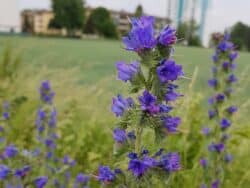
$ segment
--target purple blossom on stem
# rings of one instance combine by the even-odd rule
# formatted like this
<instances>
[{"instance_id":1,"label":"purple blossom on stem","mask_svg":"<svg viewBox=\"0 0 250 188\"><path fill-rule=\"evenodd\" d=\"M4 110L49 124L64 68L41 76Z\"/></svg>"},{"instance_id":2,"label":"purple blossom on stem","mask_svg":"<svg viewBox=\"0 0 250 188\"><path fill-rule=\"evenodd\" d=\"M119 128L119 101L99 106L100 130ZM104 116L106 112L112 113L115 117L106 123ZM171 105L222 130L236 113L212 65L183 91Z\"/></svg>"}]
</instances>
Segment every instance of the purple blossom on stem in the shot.
<instances>
[{"instance_id":1,"label":"purple blossom on stem","mask_svg":"<svg viewBox=\"0 0 250 188\"><path fill-rule=\"evenodd\" d=\"M164 126L166 129L168 133L176 133L177 131L177 129L180 123L181 123L181 119L178 117L172 117L168 116L170 117L164 117L163 120Z\"/></svg>"},{"instance_id":2,"label":"purple blossom on stem","mask_svg":"<svg viewBox=\"0 0 250 188\"><path fill-rule=\"evenodd\" d=\"M116 177L115 178L115 173L112 171L111 171L110 167L106 166L99 166L99 169L98 180L104 183L109 183L114 181Z\"/></svg>"},{"instance_id":3,"label":"purple blossom on stem","mask_svg":"<svg viewBox=\"0 0 250 188\"><path fill-rule=\"evenodd\" d=\"M219 153L221 153L225 148L224 144L222 143L215 144L213 143L209 145L208 148L209 151L215 151Z\"/></svg>"},{"instance_id":4,"label":"purple blossom on stem","mask_svg":"<svg viewBox=\"0 0 250 188\"><path fill-rule=\"evenodd\" d=\"M126 64L125 62L118 62L116 65L116 66L118 73L118 78L123 81L125 82L130 81L132 81L138 72L139 72L140 68L140 63L135 61L130 64Z\"/></svg>"},{"instance_id":5,"label":"purple blossom on stem","mask_svg":"<svg viewBox=\"0 0 250 188\"><path fill-rule=\"evenodd\" d=\"M211 187L212 188L219 188L220 182L219 180L214 180L216 181L212 182Z\"/></svg>"},{"instance_id":6,"label":"purple blossom on stem","mask_svg":"<svg viewBox=\"0 0 250 188\"><path fill-rule=\"evenodd\" d=\"M10 145L5 148L5 152L4 153L7 158L11 158L15 157L18 153L18 149L12 144Z\"/></svg>"},{"instance_id":7,"label":"purple blossom on stem","mask_svg":"<svg viewBox=\"0 0 250 188\"><path fill-rule=\"evenodd\" d=\"M170 81L174 81L178 79L178 77L183 75L184 74L181 65L177 65L174 60L169 60L169 59L167 60L163 60L161 63L161 65L157 67L157 74L159 79L162 83L166 83Z\"/></svg>"},{"instance_id":8,"label":"purple blossom on stem","mask_svg":"<svg viewBox=\"0 0 250 188\"><path fill-rule=\"evenodd\" d=\"M208 85L211 87L216 88L218 85L218 80L216 79L212 79L208 80Z\"/></svg>"},{"instance_id":9,"label":"purple blossom on stem","mask_svg":"<svg viewBox=\"0 0 250 188\"><path fill-rule=\"evenodd\" d=\"M117 116L122 116L127 109L128 111L128 109L133 107L134 103L132 98L129 98L125 99L120 95L118 95L117 98L113 98L112 106L111 109L112 107L112 112Z\"/></svg>"},{"instance_id":10,"label":"purple blossom on stem","mask_svg":"<svg viewBox=\"0 0 250 188\"><path fill-rule=\"evenodd\" d=\"M140 177L144 175L149 168L149 166L148 165L143 162L145 161L138 159L131 159L129 162L128 166L128 170L130 170L133 174L136 177Z\"/></svg>"},{"instance_id":11,"label":"purple blossom on stem","mask_svg":"<svg viewBox=\"0 0 250 188\"><path fill-rule=\"evenodd\" d=\"M230 127L231 123L228 119L224 118L223 118L220 123L221 125L221 127L223 130L229 127Z\"/></svg>"},{"instance_id":12,"label":"purple blossom on stem","mask_svg":"<svg viewBox=\"0 0 250 188\"><path fill-rule=\"evenodd\" d=\"M127 50L134 51L140 53L144 51L144 50L148 50L154 48L156 45L156 40L154 37L154 18L149 16L144 16L139 19L135 18L132 18L132 28L128 35L128 36L122 38L123 42L124 43Z\"/></svg>"},{"instance_id":13,"label":"purple blossom on stem","mask_svg":"<svg viewBox=\"0 0 250 188\"><path fill-rule=\"evenodd\" d=\"M8 166L4 165L5 164L0 164L0 180L4 180L6 177L7 179L7 177L10 173L11 171Z\"/></svg>"},{"instance_id":14,"label":"purple blossom on stem","mask_svg":"<svg viewBox=\"0 0 250 188\"><path fill-rule=\"evenodd\" d=\"M126 135L126 131L123 129L115 128L113 132L113 137L115 141L119 143L123 143L126 142L127 138Z\"/></svg>"},{"instance_id":15,"label":"purple blossom on stem","mask_svg":"<svg viewBox=\"0 0 250 188\"><path fill-rule=\"evenodd\" d=\"M231 106L227 108L226 111L230 114L235 114L233 113L237 112L238 108L235 106Z\"/></svg>"},{"instance_id":16,"label":"purple blossom on stem","mask_svg":"<svg viewBox=\"0 0 250 188\"><path fill-rule=\"evenodd\" d=\"M176 43L177 38L176 35L176 30L170 27L171 26L166 26L166 27L162 29L158 37L158 42L162 45L168 47Z\"/></svg>"},{"instance_id":17,"label":"purple blossom on stem","mask_svg":"<svg viewBox=\"0 0 250 188\"><path fill-rule=\"evenodd\" d=\"M41 84L39 91L40 91L40 97L41 101L43 101L45 103L51 104L53 101L53 99L55 95L55 93L51 90L51 86L49 81L43 81Z\"/></svg>"},{"instance_id":18,"label":"purple blossom on stem","mask_svg":"<svg viewBox=\"0 0 250 188\"><path fill-rule=\"evenodd\" d=\"M151 94L146 90L142 93L144 94L138 98L141 105L141 110L145 111L146 112L147 112L152 115L152 114L156 114L160 112L160 108L156 103L156 99L157 101L156 97Z\"/></svg>"},{"instance_id":19,"label":"purple blossom on stem","mask_svg":"<svg viewBox=\"0 0 250 188\"><path fill-rule=\"evenodd\" d=\"M207 159L203 158L201 159L200 160L200 165L204 168L206 168L208 166L208 162Z\"/></svg>"},{"instance_id":20,"label":"purple blossom on stem","mask_svg":"<svg viewBox=\"0 0 250 188\"><path fill-rule=\"evenodd\" d=\"M208 135L209 135L211 131L209 127L205 127L202 129L202 133L207 136Z\"/></svg>"},{"instance_id":21,"label":"purple blossom on stem","mask_svg":"<svg viewBox=\"0 0 250 188\"><path fill-rule=\"evenodd\" d=\"M180 157L178 153L169 153L164 155L160 158L160 162L159 166L161 167L168 172L173 172L181 169L180 161Z\"/></svg>"},{"instance_id":22,"label":"purple blossom on stem","mask_svg":"<svg viewBox=\"0 0 250 188\"><path fill-rule=\"evenodd\" d=\"M34 181L36 188L44 188L46 185L48 181L48 177L44 176L39 176L41 177L36 178Z\"/></svg>"},{"instance_id":23,"label":"purple blossom on stem","mask_svg":"<svg viewBox=\"0 0 250 188\"><path fill-rule=\"evenodd\" d=\"M226 154L224 157L224 159L226 163L230 163L233 159L233 156L230 154Z\"/></svg>"},{"instance_id":24,"label":"purple blossom on stem","mask_svg":"<svg viewBox=\"0 0 250 188\"><path fill-rule=\"evenodd\" d=\"M236 51L232 51L229 55L230 60L233 61L238 57L238 53Z\"/></svg>"}]
</instances>

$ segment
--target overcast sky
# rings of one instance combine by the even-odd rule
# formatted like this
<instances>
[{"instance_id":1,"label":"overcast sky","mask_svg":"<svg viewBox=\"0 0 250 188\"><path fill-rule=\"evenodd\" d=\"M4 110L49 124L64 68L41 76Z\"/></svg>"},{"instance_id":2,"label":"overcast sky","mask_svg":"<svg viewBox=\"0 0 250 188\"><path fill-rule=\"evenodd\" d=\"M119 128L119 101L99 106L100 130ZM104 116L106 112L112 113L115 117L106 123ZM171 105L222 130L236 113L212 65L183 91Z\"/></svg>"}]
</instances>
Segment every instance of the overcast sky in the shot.
<instances>
[{"instance_id":1,"label":"overcast sky","mask_svg":"<svg viewBox=\"0 0 250 188\"><path fill-rule=\"evenodd\" d=\"M206 37L210 33L214 31L222 31L226 28L234 24L235 22L240 21L244 22L250 25L250 0L210 0L210 8L208 12L207 18L206 31ZM161 16L166 16L167 0L86 0L87 5L95 7L98 6L104 6L110 9L121 10L125 10L134 12L135 9L138 4L142 4L145 12L149 14ZM50 0L18 0L19 2L20 9L29 8L50 8ZM174 12L171 13L174 14Z\"/></svg>"}]
</instances>

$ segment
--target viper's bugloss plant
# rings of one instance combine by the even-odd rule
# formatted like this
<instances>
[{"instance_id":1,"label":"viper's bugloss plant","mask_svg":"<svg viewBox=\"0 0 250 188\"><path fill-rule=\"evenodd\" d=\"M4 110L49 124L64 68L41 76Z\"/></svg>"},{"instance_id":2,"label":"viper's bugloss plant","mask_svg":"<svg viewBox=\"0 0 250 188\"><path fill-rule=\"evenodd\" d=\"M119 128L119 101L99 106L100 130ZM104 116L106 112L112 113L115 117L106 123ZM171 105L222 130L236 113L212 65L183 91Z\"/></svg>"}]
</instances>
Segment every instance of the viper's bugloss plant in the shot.
<instances>
[{"instance_id":1,"label":"viper's bugloss plant","mask_svg":"<svg viewBox=\"0 0 250 188\"><path fill-rule=\"evenodd\" d=\"M98 179L103 186L111 185L111 187L117 186L128 187L152 187L154 177L162 180L166 186L170 186L169 180L172 174L181 169L181 161L178 152L171 152L159 147L159 151L152 152L148 151L144 145L143 136L144 132L148 129L153 130L156 143L160 143L159 141L179 131L179 126L181 123L181 118L172 116L170 113L173 109L172 103L181 95L175 91L178 87L175 82L184 75L181 65L176 64L172 57L173 53L173 47L177 39L175 30L169 26L165 27L159 34L155 33L154 26L154 18L149 16L144 16L138 19L133 17L131 20L132 27L127 36L123 37L123 41L126 50L132 51L138 54L139 60L127 64L120 60L116 65L118 75L118 79L130 85L130 91L135 97L124 97L120 94L113 98L111 109L118 119L116 126L113 131L114 145L114 154L118 160L122 157L124 162L119 165L112 165L119 169L112 169L107 166L99 166Z\"/></svg>"},{"instance_id":2,"label":"viper's bugloss plant","mask_svg":"<svg viewBox=\"0 0 250 188\"><path fill-rule=\"evenodd\" d=\"M232 126L232 118L233 114L237 111L237 107L232 104L231 98L233 91L233 87L237 79L233 72L236 67L235 61L238 54L235 50L234 44L229 40L230 36L226 33L223 39L217 41L217 46L214 54L212 57L213 62L212 71L212 79L208 80L208 84L214 91L212 97L208 100L210 107L208 112L208 116L210 120L210 127L204 127L202 131L207 140L208 145L206 146L207 152L207 156L201 159L200 163L204 171L203 180L201 187L204 188L208 187L217 188L222 185L228 163L232 161L232 155L228 152L230 152L227 147L227 142L229 137L228 133L228 129Z\"/></svg>"}]
</instances>

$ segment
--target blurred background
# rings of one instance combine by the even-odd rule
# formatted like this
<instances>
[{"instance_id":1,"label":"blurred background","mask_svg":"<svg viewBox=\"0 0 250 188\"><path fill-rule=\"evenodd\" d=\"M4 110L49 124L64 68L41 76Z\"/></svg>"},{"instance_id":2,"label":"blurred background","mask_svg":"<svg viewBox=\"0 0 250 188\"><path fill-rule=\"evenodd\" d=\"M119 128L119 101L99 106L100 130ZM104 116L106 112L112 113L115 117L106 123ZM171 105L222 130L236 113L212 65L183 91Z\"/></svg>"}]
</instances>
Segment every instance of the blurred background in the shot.
<instances>
[{"instance_id":1,"label":"blurred background","mask_svg":"<svg viewBox=\"0 0 250 188\"><path fill-rule=\"evenodd\" d=\"M235 87L235 94L231 102L239 107L239 111L234 118L234 125L230 131L231 138L229 146L236 160L232 163L229 175L225 179L225 187L229 188L242 187L248 188L250 184L250 165L249 161L250 151L250 101L249 97L250 87L249 69L250 49L250 1L242 0L99 0L0 0L0 102L5 100L14 101L15 109L13 113L12 122L14 128L11 137L17 146L29 149L36 141L32 136L35 130L34 125L39 96L38 91L39 84L44 80L50 80L56 94L55 101L58 112L58 152L62 157L66 152L80 164L79 169L85 172L95 172L99 164L113 164L112 153L113 148L112 129L115 125L116 119L110 111L111 98L121 92L126 98L129 94L127 85L120 82L116 78L115 62L122 60L129 62L139 58L135 54L125 51L120 38L127 34L130 28L129 19L134 16L149 15L155 16L157 32L164 26L169 24L175 27L177 31L178 43L175 48L174 58L176 62L183 65L185 76L190 79L180 80L180 91L185 96L178 101L178 107L174 113L181 114L183 135L169 138L165 143L170 150L179 151L183 154L183 165L185 169L178 178L179 187L192 187L200 182L195 177L200 175L201 171L197 170L204 140L201 134L201 128L209 123L207 116L207 100L212 91L207 85L207 81L211 76L211 70L213 50L214 45L213 40L225 31L229 32L236 48L240 50L236 74L239 80ZM152 143L153 139L148 132L147 142Z\"/></svg>"}]
</instances>

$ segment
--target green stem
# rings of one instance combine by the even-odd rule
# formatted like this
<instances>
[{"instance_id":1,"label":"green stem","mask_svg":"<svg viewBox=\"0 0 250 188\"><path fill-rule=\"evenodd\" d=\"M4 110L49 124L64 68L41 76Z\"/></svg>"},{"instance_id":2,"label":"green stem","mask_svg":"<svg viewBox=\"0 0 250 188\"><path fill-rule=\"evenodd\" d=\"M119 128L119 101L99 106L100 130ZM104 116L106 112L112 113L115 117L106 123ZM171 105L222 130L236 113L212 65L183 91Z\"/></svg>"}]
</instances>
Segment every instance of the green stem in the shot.
<instances>
[{"instance_id":1,"label":"green stem","mask_svg":"<svg viewBox=\"0 0 250 188\"><path fill-rule=\"evenodd\" d=\"M136 137L135 148L135 152L139 154L141 151L141 146L142 132L143 131L142 127L138 126L136 129Z\"/></svg>"}]
</instances>

